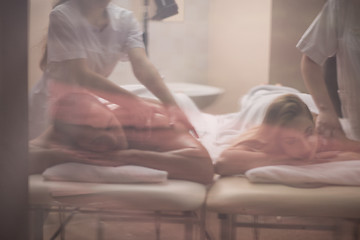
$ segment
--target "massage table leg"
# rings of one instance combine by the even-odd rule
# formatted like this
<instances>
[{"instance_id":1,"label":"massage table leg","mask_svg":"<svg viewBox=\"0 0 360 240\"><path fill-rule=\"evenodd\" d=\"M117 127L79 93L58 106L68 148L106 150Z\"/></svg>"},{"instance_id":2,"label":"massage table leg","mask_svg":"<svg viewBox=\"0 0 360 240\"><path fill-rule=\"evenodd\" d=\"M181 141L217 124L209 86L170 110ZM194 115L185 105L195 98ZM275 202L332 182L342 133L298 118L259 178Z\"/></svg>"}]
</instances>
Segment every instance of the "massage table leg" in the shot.
<instances>
[{"instance_id":1,"label":"massage table leg","mask_svg":"<svg viewBox=\"0 0 360 240\"><path fill-rule=\"evenodd\" d=\"M97 240L103 240L104 232L104 223L101 218L102 217L98 217L97 220Z\"/></svg>"},{"instance_id":2,"label":"massage table leg","mask_svg":"<svg viewBox=\"0 0 360 240\"><path fill-rule=\"evenodd\" d=\"M200 235L199 239L202 240L208 239L206 235L206 210L204 205L200 210L200 217L199 221L200 219L199 228L200 232L199 235Z\"/></svg>"},{"instance_id":3,"label":"massage table leg","mask_svg":"<svg viewBox=\"0 0 360 240\"><path fill-rule=\"evenodd\" d=\"M161 213L160 211L156 211L155 222L155 226L156 240L160 240L161 238Z\"/></svg>"},{"instance_id":4,"label":"massage table leg","mask_svg":"<svg viewBox=\"0 0 360 240\"><path fill-rule=\"evenodd\" d=\"M193 238L193 220L186 220L186 222L184 223L185 231L185 238L183 239L188 240L192 240ZM192 212L186 211L184 212L183 213L183 214L185 218L185 219L190 218L188 219L192 218Z\"/></svg>"},{"instance_id":5,"label":"massage table leg","mask_svg":"<svg viewBox=\"0 0 360 240\"><path fill-rule=\"evenodd\" d=\"M351 233L352 233L351 239L354 240L360 240L359 231L360 233L360 220L353 220L352 223L352 229Z\"/></svg>"},{"instance_id":6,"label":"massage table leg","mask_svg":"<svg viewBox=\"0 0 360 240\"><path fill-rule=\"evenodd\" d=\"M74 216L74 215L78 213L77 208L76 209L69 212L68 216L66 216L66 213L67 211L65 207L59 206L59 210L57 210L59 214L60 222L59 221L60 225L58 229L57 229L50 239L50 240L54 240L55 239L60 235L61 240L65 239L65 228L70 221L71 221Z\"/></svg>"},{"instance_id":7,"label":"massage table leg","mask_svg":"<svg viewBox=\"0 0 360 240\"><path fill-rule=\"evenodd\" d=\"M65 210L61 205L59 208L59 223L62 225L66 220ZM60 238L61 240L65 240L65 226L61 229L60 234Z\"/></svg>"},{"instance_id":8,"label":"massage table leg","mask_svg":"<svg viewBox=\"0 0 360 240\"><path fill-rule=\"evenodd\" d=\"M343 227L340 221L341 220L337 220L333 230L333 240L341 240L344 230L344 225Z\"/></svg>"},{"instance_id":9,"label":"massage table leg","mask_svg":"<svg viewBox=\"0 0 360 240\"><path fill-rule=\"evenodd\" d=\"M45 212L44 210L40 208L37 208L30 211L30 221L31 225L30 234L30 239L34 240L43 239L43 229L45 216Z\"/></svg>"},{"instance_id":10,"label":"massage table leg","mask_svg":"<svg viewBox=\"0 0 360 240\"><path fill-rule=\"evenodd\" d=\"M334 229L333 233L333 239L336 240L348 239L355 240L360 240L359 235L359 229L360 231L359 225L359 220L349 219L338 219L338 221Z\"/></svg>"},{"instance_id":11,"label":"massage table leg","mask_svg":"<svg viewBox=\"0 0 360 240\"><path fill-rule=\"evenodd\" d=\"M253 216L253 223L247 223L237 222L236 214L229 214L219 213L218 217L220 221L220 240L236 240L236 227L249 227L253 228L254 232L254 238L255 240L259 239L259 228L278 229L294 229L326 231L332 231L332 240L340 240L345 239L360 240L359 236L360 228L360 220L351 220L351 227L348 221L344 223L344 219L337 219L335 224L326 225L300 224L290 224L258 223L258 216Z\"/></svg>"},{"instance_id":12,"label":"massage table leg","mask_svg":"<svg viewBox=\"0 0 360 240\"><path fill-rule=\"evenodd\" d=\"M259 217L255 215L254 217L253 215L253 220L254 226L253 228L254 240L258 240L259 238L259 230L257 226L258 222L258 219Z\"/></svg>"},{"instance_id":13,"label":"massage table leg","mask_svg":"<svg viewBox=\"0 0 360 240\"><path fill-rule=\"evenodd\" d=\"M219 214L218 217L220 220L220 239L225 240L235 240L236 238L236 229L234 226L236 215L228 214Z\"/></svg>"}]
</instances>

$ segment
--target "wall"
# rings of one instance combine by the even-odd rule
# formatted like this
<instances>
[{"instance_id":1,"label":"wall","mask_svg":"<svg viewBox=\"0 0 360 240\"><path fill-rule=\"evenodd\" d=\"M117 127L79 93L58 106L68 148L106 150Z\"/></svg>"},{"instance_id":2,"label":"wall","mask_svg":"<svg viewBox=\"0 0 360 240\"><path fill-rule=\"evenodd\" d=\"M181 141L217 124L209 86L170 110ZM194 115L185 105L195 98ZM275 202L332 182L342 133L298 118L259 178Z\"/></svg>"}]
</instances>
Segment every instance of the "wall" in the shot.
<instances>
[{"instance_id":1,"label":"wall","mask_svg":"<svg viewBox=\"0 0 360 240\"><path fill-rule=\"evenodd\" d=\"M39 63L43 52L43 48L45 43L47 31L48 23L48 16L51 9L51 1L45 0L30 0L29 3L29 22L28 47L29 53L28 57L29 81L29 90L40 78L42 73L39 67Z\"/></svg>"},{"instance_id":2,"label":"wall","mask_svg":"<svg viewBox=\"0 0 360 240\"><path fill-rule=\"evenodd\" d=\"M186 7L182 21L149 21L148 25L149 33L149 56L151 60L159 70L167 82L180 82L207 83L208 57L208 24L209 0L185 0ZM44 38L46 34L48 23L48 15L51 8L51 2L47 0L31 0L30 9L29 57L29 86L32 87L41 76L41 72L38 65L42 52ZM122 62L118 64L110 78L119 84L129 84L138 83L132 73L131 67L128 62ZM132 10L137 18L141 27L143 27L143 1L139 0L112 0L117 4ZM149 10L152 15L155 11L153 3Z\"/></svg>"},{"instance_id":3,"label":"wall","mask_svg":"<svg viewBox=\"0 0 360 240\"><path fill-rule=\"evenodd\" d=\"M212 106L207 110L211 112L222 113L235 111L238 109L237 102L238 98L248 91L252 87L259 84L268 82L269 68L269 57L271 14L271 0L254 1L244 0L214 0L210 1L209 22L209 60L208 81L210 85L219 86L226 90L225 94Z\"/></svg>"},{"instance_id":4,"label":"wall","mask_svg":"<svg viewBox=\"0 0 360 240\"><path fill-rule=\"evenodd\" d=\"M194 1L185 0L184 21L173 21L149 22L149 57L164 77L166 82L188 82L215 85L225 89L226 91L213 106L205 110L214 113L236 111L237 107L236 100L251 87L259 83L268 81L269 38L270 26L270 0L260 2L243 0L228 0L225 5L221 0L198 0ZM29 84L30 88L40 78L41 72L38 66L42 51L43 43L48 24L48 14L51 8L49 0L31 0L30 9L29 62ZM128 62L118 64L110 79L120 84L128 84L137 83ZM116 0L115 2L125 7L133 9L142 27L142 18L143 10L142 1Z\"/></svg>"},{"instance_id":5,"label":"wall","mask_svg":"<svg viewBox=\"0 0 360 240\"><path fill-rule=\"evenodd\" d=\"M218 99L216 103L204 110L213 113L221 113L232 112L238 109L237 100L252 87L258 84L268 82L269 68L271 13L271 0L256 1L240 0L227 0L225 5L222 0L184 0L184 21L169 22L165 21L157 22L149 21L149 57L164 77L166 82L189 82L213 85L225 89L225 93ZM118 65L110 78L119 83L137 83L136 79L132 76L130 67L128 63L123 63ZM137 1L132 1L132 7L141 23L142 20L142 4Z\"/></svg>"},{"instance_id":6,"label":"wall","mask_svg":"<svg viewBox=\"0 0 360 240\"><path fill-rule=\"evenodd\" d=\"M270 83L274 84L277 83L295 88L306 92L306 89L302 79L300 68L301 52L295 47L300 38L319 12L326 0L304 0L300 1L296 0L273 0L272 15L271 47L270 70Z\"/></svg>"},{"instance_id":7,"label":"wall","mask_svg":"<svg viewBox=\"0 0 360 240\"><path fill-rule=\"evenodd\" d=\"M202 83L206 84L208 81L207 75L208 67L208 26L209 0L185 0L184 16L182 21L148 21L149 40L148 51L150 59L158 69L161 74L167 82L183 82ZM137 83L137 81L131 73L131 69L128 63L119 64L110 78L119 83ZM132 8L142 26L142 19L143 7L140 1L132 1ZM154 9L150 7L150 15L154 11Z\"/></svg>"},{"instance_id":8,"label":"wall","mask_svg":"<svg viewBox=\"0 0 360 240\"><path fill-rule=\"evenodd\" d=\"M291 20L284 31L281 26L280 31L288 33L279 38L275 33L271 35L272 20L282 17L289 18L285 15L277 15L287 11L291 5L285 2L290 0L264 0L260 1L238 0L229 0L225 2L220 0L184 0L185 7L183 20L173 21L149 22L149 57L164 77L166 82L189 82L207 84L217 86L225 89L225 93L211 106L204 110L213 113L223 113L236 111L238 107L237 100L252 87L259 84L269 82L269 76L272 83L279 82L280 76L286 76L286 79L293 79L288 73L289 69L296 69L295 74L299 74L297 60L289 61L283 56L289 50L277 50L276 44L291 46L292 54L298 54L293 42L299 38L323 0L306 0L306 4L301 1L297 3L301 7L296 16L305 15L307 20L295 18ZM30 88L40 77L41 73L38 67L43 45L42 41L46 33L48 22L48 14L51 8L49 0L31 0L30 9L29 62L29 84ZM133 75L129 63L120 63L109 78L120 84L138 83ZM113 0L119 5L132 9L142 26L143 0ZM273 3L279 5L284 4L283 11L276 10L275 15L271 15ZM291 16L296 13L286 12ZM270 62L270 48L272 50ZM297 10L293 6L292 11ZM292 27L297 31L291 31ZM300 78L296 77L298 83ZM298 0L291 0L292 3ZM316 3L316 7L311 3ZM298 28L299 23L302 27Z\"/></svg>"},{"instance_id":9,"label":"wall","mask_svg":"<svg viewBox=\"0 0 360 240\"><path fill-rule=\"evenodd\" d=\"M29 53L28 57L29 79L29 89L41 78L42 72L39 67L39 63L42 56L44 46L46 41L46 37L49 20L48 17L52 7L52 3L56 0L51 1L49 0L29 0L29 35L28 47ZM112 0L121 6L132 8L131 0Z\"/></svg>"},{"instance_id":10,"label":"wall","mask_svg":"<svg viewBox=\"0 0 360 240\"><path fill-rule=\"evenodd\" d=\"M28 227L28 151L27 133L28 131L27 124L27 55L28 37L27 39L28 27L27 23L28 17L28 4L27 0L0 1L0 134L1 132L0 144L0 239L22 240L27 239Z\"/></svg>"}]
</instances>

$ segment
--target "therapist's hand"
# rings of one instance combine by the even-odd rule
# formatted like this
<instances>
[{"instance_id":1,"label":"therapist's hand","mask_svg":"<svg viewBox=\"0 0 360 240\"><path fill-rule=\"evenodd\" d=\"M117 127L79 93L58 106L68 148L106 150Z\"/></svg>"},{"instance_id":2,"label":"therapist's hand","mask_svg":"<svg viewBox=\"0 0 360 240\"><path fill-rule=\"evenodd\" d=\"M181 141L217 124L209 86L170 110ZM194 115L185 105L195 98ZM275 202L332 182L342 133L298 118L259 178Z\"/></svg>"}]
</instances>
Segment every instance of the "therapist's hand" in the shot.
<instances>
[{"instance_id":1,"label":"therapist's hand","mask_svg":"<svg viewBox=\"0 0 360 240\"><path fill-rule=\"evenodd\" d=\"M150 103L147 102L140 98L137 98L133 99L129 99L126 104L122 104L122 105L126 110L126 114L128 114L131 121L130 123L126 123L123 125L130 125L139 128L144 128L151 127L151 120L154 114L162 111L161 110L161 109L154 105L154 106Z\"/></svg>"},{"instance_id":2,"label":"therapist's hand","mask_svg":"<svg viewBox=\"0 0 360 240\"><path fill-rule=\"evenodd\" d=\"M187 117L181 109L177 106L173 105L168 105L167 108L168 114L170 118L170 121L174 124L177 122L179 122L183 124L196 138L200 138L199 137L195 129L188 119Z\"/></svg>"},{"instance_id":3,"label":"therapist's hand","mask_svg":"<svg viewBox=\"0 0 360 240\"><path fill-rule=\"evenodd\" d=\"M345 135L338 118L336 114L334 113L329 112L325 111L326 112L320 112L316 120L316 129L318 133L319 134L325 138L332 138L345 137Z\"/></svg>"}]
</instances>

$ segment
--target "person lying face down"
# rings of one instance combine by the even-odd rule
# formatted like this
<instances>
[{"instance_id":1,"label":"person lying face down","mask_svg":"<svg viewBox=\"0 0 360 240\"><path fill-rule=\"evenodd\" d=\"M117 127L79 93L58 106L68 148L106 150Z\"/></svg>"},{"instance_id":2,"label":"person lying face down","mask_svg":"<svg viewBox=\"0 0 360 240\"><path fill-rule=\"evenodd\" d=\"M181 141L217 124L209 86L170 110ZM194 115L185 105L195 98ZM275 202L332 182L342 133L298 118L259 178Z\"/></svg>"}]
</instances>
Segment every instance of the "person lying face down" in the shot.
<instances>
[{"instance_id":1,"label":"person lying face down","mask_svg":"<svg viewBox=\"0 0 360 240\"><path fill-rule=\"evenodd\" d=\"M222 152L215 164L215 171L221 175L231 175L244 173L248 170L257 167L273 165L303 165L324 162L360 159L360 143L344 138L332 140L325 145L324 140L315 133L315 123L314 119L315 115L311 113L306 104L298 97L292 94L286 94L275 99L269 106L265 114L262 124L246 132L239 137L232 146Z\"/></svg>"},{"instance_id":2,"label":"person lying face down","mask_svg":"<svg viewBox=\"0 0 360 240\"><path fill-rule=\"evenodd\" d=\"M109 166L136 165L167 171L169 178L188 180L203 183L211 182L213 175L213 167L209 154L197 139L193 137L182 123L171 121L162 105L151 100L147 101L152 114L147 121L138 121L138 117L129 115L121 106L112 104L108 106L94 96L87 93L70 93L58 100L52 110L53 124L45 133L30 142L29 146L30 152L30 174L40 173L51 166L67 162L77 162L96 165Z\"/></svg>"}]
</instances>

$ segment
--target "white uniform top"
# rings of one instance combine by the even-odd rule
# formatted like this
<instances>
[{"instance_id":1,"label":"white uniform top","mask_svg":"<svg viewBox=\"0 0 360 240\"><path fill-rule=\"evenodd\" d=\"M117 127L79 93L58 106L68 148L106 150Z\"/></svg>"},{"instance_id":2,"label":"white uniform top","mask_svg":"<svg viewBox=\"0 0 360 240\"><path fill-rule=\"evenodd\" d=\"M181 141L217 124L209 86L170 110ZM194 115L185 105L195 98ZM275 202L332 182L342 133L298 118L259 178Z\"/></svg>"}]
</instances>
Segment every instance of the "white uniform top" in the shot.
<instances>
[{"instance_id":1,"label":"white uniform top","mask_svg":"<svg viewBox=\"0 0 360 240\"><path fill-rule=\"evenodd\" d=\"M360 0L328 0L319 14L304 34L297 45L298 49L309 57L318 64L322 65L328 57L336 55L337 63L337 69L339 92L344 117L349 119L351 125L356 134L356 138L360 140L360 99L359 95L360 87Z\"/></svg>"},{"instance_id":2,"label":"white uniform top","mask_svg":"<svg viewBox=\"0 0 360 240\"><path fill-rule=\"evenodd\" d=\"M109 76L116 64L120 60L127 60L127 53L128 49L138 47L144 47L142 35L137 22L130 11L119 7L110 2L106 9L109 19L109 23L105 28L101 30L89 23L83 16L80 11L79 6L75 1L69 1L56 7L50 14L50 22L48 34L48 63L72 59L86 58L90 68L96 72L104 76Z\"/></svg>"},{"instance_id":3,"label":"white uniform top","mask_svg":"<svg viewBox=\"0 0 360 240\"><path fill-rule=\"evenodd\" d=\"M79 6L76 1L70 0L58 6L51 11L50 16L47 45L47 60L50 67L52 62L58 62L73 59L86 59L88 66L97 73L106 77L110 75L119 60L125 61L128 60L127 53L129 49L139 47L144 48L141 30L131 11L118 7L110 2L106 8L109 20L109 24L103 29L99 29L92 25L83 17ZM49 121L48 116L49 101L48 84L49 79L46 71L42 78L34 87L31 92L30 97L29 121L30 139L39 135L47 126Z\"/></svg>"}]
</instances>

